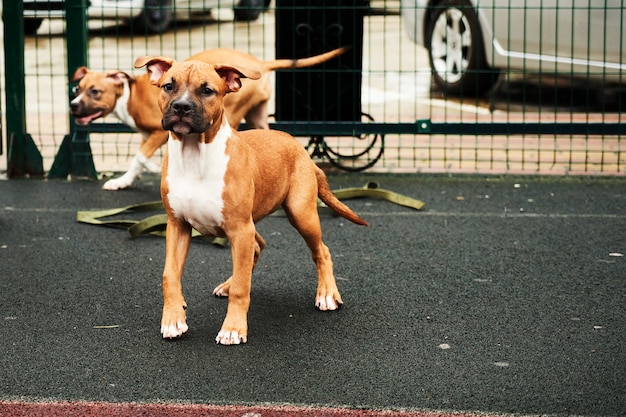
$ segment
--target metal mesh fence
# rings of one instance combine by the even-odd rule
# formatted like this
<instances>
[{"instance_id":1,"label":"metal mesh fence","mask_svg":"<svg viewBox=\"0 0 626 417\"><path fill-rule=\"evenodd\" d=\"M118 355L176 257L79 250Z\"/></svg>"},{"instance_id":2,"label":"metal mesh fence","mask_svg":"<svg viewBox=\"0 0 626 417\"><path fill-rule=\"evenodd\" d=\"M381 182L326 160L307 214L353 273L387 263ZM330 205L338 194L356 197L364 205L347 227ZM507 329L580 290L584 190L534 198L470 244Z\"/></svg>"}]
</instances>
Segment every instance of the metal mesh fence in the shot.
<instances>
[{"instance_id":1,"label":"metal mesh fence","mask_svg":"<svg viewBox=\"0 0 626 417\"><path fill-rule=\"evenodd\" d=\"M281 80L288 71L272 75L273 94L269 104L270 124L293 132L320 162L337 161L345 168L389 172L474 173L500 174L623 175L626 161L623 150L626 53L626 14L623 0L591 1L486 1L446 0L435 2L417 0L358 2L291 2L279 0L256 5L260 13L254 21L236 20L237 6L223 1L215 8L206 0L186 7L179 0L174 8L165 1L163 7L177 16L162 33L151 33L140 20L121 17L136 14L134 10L90 10L87 55L89 69L97 71L119 70L138 75L144 71L131 68L135 58L141 55L168 55L180 60L208 48L226 47L248 52L262 60L272 60L279 54L289 54L289 45L298 41L276 28L289 26L289 12L335 8L348 12L358 8L362 25L362 58L355 66L338 70L359 75L358 94L338 95L334 103L340 108L358 104L359 120L348 121L308 116L301 120L285 120L280 114L304 101L290 91ZM48 170L64 136L69 132L68 79L75 68L67 68L67 36L74 36L62 17L35 20L36 32L25 36L26 127L44 158L44 168ZM141 141L141 134L115 131L89 134L96 169L102 173L126 170ZM304 87L309 93L305 107L320 94L332 94L346 83L325 81L333 70L311 68L308 73L320 75ZM26 19L25 30L33 32L33 21ZM117 123L116 117L108 116L104 122ZM340 30L357 30L347 25ZM160 152L153 159L159 163Z\"/></svg>"}]
</instances>

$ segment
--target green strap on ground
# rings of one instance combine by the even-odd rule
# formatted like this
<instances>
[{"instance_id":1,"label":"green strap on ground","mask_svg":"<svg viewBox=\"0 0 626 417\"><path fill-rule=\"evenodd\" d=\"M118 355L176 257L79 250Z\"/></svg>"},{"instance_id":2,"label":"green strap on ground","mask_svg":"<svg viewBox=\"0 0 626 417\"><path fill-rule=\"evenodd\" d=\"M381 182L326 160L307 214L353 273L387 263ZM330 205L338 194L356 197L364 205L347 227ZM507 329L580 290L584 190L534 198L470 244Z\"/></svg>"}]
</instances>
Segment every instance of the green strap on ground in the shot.
<instances>
[{"instance_id":1,"label":"green strap on ground","mask_svg":"<svg viewBox=\"0 0 626 417\"><path fill-rule=\"evenodd\" d=\"M368 182L364 187L358 188L349 188L334 190L333 192L336 197L341 200L355 198L362 198L364 197L385 200L393 203L399 205L417 210L420 210L424 207L425 203L419 200L393 192L379 187L378 183L374 182Z\"/></svg>"},{"instance_id":2,"label":"green strap on ground","mask_svg":"<svg viewBox=\"0 0 626 417\"><path fill-rule=\"evenodd\" d=\"M164 211L162 201L156 201L125 206L126 207L94 211L77 211L77 222L110 227L127 228L132 238L147 234L164 237L167 221L167 215L163 213L150 216L141 220L117 219L101 220L126 213L134 213ZM341 200L357 198L371 198L383 200L399 205L417 210L421 210L426 204L422 201L380 188L376 182L369 182L362 187L348 188L333 191L334 195ZM219 246L226 246L227 238L208 238L193 230L191 236L201 238ZM318 210L330 214L335 213L325 205L320 205ZM280 210L272 214L278 216L285 214Z\"/></svg>"}]
</instances>

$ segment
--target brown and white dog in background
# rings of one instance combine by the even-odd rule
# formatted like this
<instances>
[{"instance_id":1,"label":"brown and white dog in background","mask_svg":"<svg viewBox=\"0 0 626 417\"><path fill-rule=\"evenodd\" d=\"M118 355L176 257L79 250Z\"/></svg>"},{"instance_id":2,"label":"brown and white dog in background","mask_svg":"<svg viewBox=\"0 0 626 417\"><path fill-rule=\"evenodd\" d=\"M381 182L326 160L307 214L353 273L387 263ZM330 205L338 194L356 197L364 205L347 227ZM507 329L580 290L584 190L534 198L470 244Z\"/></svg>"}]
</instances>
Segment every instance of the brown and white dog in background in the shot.
<instances>
[{"instance_id":1,"label":"brown and white dog in background","mask_svg":"<svg viewBox=\"0 0 626 417\"><path fill-rule=\"evenodd\" d=\"M228 65L214 65L192 60L176 63L173 59L165 57L139 57L135 63L136 67L147 67L151 82L159 87L158 103L162 113L162 126L170 132L163 164L161 180L161 194L168 217L166 231L166 254L162 286L164 301L160 333L165 338L177 338L188 330L186 319L186 303L182 293L181 279L191 239L192 227L206 236L226 236L231 243L232 276L214 289L214 295L228 297L227 314L216 339L217 343L226 345L246 343L248 335L247 315L249 306L252 271L266 243L256 230L255 223L281 206L308 246L317 269L318 283L315 304L322 311L335 310L343 303L335 281L330 251L323 242L317 203L318 197L341 216L357 224L368 224L333 195L323 172L311 159L301 144L286 132L258 129L237 132L228 124L224 102L228 94L241 90L241 78L256 79L262 76L261 71Z\"/></svg>"},{"instance_id":2,"label":"brown and white dog in background","mask_svg":"<svg viewBox=\"0 0 626 417\"><path fill-rule=\"evenodd\" d=\"M144 134L143 140L126 173L120 177L105 182L103 190L117 190L129 187L140 175L144 168L152 172L159 172L160 168L149 160L153 155L167 140L169 134L161 127L161 113L157 104L158 91L150 82L147 74L132 76L120 70L101 72L92 71L85 67L80 67L74 72L73 81L80 81L75 90L75 97L70 104L70 110L77 124L86 125L98 118L113 114L126 125ZM224 101L226 116L232 128L237 130L243 118L251 128L268 129L268 103L271 93L270 72L280 69L310 67L327 61L344 53L349 48L340 48L312 57L294 60L284 59L269 61L262 61L247 53L231 49L219 48L204 51L188 59L217 64L225 62L261 71L261 78L244 80L239 94L227 96Z\"/></svg>"}]
</instances>

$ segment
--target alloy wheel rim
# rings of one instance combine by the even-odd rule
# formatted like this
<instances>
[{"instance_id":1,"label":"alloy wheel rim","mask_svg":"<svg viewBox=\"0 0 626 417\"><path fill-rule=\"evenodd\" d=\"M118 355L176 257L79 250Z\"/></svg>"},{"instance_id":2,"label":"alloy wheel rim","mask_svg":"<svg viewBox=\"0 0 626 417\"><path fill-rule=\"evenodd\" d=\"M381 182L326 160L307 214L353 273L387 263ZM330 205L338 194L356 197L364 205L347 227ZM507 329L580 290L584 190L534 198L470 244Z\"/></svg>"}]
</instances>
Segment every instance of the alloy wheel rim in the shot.
<instances>
[{"instance_id":1,"label":"alloy wheel rim","mask_svg":"<svg viewBox=\"0 0 626 417\"><path fill-rule=\"evenodd\" d=\"M472 39L471 31L468 20L461 10L454 8L450 8L439 15L433 27L430 50L433 66L437 74L447 83L455 83L461 80L469 66L469 61Z\"/></svg>"}]
</instances>

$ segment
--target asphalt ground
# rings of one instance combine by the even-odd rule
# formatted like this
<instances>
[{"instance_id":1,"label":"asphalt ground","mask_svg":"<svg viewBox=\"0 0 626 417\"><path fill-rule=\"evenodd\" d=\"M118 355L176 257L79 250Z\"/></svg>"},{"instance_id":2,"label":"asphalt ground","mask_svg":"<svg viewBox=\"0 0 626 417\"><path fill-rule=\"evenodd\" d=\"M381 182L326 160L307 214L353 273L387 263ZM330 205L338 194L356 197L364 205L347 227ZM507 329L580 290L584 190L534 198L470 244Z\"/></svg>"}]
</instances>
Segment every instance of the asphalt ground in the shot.
<instances>
[{"instance_id":1,"label":"asphalt ground","mask_svg":"<svg viewBox=\"0 0 626 417\"><path fill-rule=\"evenodd\" d=\"M55 415L45 404L57 403L57 415L98 415L332 415L329 410L343 410L344 415L382 415L381 410L403 410L418 416L457 413L540 415L626 416L626 220L626 180L622 178L514 178L355 174L330 176L332 188L355 187L375 180L381 187L423 200L427 206L420 212L374 199L349 200L348 204L371 224L366 229L336 217L322 216L324 237L333 254L337 279L346 307L326 314L314 309L315 269L302 240L283 217L267 217L257 227L268 243L253 276L248 344L234 347L218 346L213 342L225 314L226 301L212 297L212 289L230 274L230 251L197 240L192 246L185 271L184 292L187 300L189 332L177 341L162 340L159 333L164 239L151 236L131 239L125 230L76 223L76 211L117 207L158 199L158 177L147 176L129 191L103 192L98 181L0 180L0 415ZM81 414L66 410L86 404L97 404ZM135 413L111 412L116 409L137 407ZM164 413L179 408L199 414Z\"/></svg>"}]
</instances>

